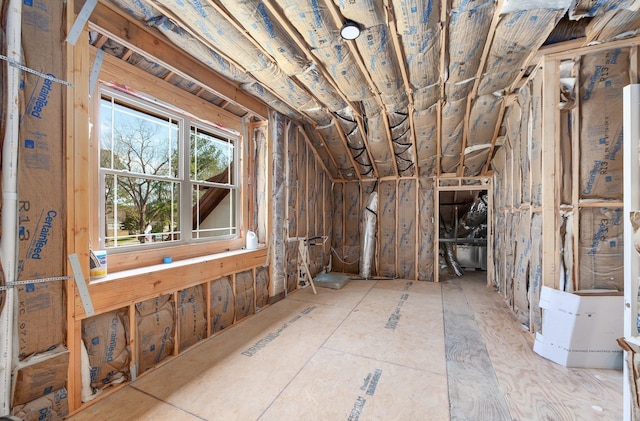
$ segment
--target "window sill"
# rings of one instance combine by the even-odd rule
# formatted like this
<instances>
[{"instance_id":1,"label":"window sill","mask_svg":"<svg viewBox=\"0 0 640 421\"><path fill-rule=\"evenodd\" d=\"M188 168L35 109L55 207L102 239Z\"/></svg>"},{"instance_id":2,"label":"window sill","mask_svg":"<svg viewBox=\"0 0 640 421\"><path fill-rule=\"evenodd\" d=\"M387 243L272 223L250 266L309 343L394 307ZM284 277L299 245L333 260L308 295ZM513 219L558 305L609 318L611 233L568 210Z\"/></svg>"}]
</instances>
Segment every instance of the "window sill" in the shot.
<instances>
[{"instance_id":1,"label":"window sill","mask_svg":"<svg viewBox=\"0 0 640 421\"><path fill-rule=\"evenodd\" d=\"M266 263L267 250L264 246L255 250L237 250L189 258L166 264L158 264L110 273L105 277L90 282L88 288L95 314L99 314L131 305L161 295L170 293L214 280L218 278L262 266ZM77 291L74 302L76 320L85 318L83 306Z\"/></svg>"},{"instance_id":2,"label":"window sill","mask_svg":"<svg viewBox=\"0 0 640 421\"><path fill-rule=\"evenodd\" d=\"M118 252L111 252L107 251L108 259L108 269L111 273L116 272L127 271L138 268L145 269L157 265L162 265L163 258L166 256L171 256L174 262L196 258L203 256L216 256L228 252L241 251L245 243L245 238L238 238L230 240L224 240L171 246L141 250L130 250Z\"/></svg>"}]
</instances>

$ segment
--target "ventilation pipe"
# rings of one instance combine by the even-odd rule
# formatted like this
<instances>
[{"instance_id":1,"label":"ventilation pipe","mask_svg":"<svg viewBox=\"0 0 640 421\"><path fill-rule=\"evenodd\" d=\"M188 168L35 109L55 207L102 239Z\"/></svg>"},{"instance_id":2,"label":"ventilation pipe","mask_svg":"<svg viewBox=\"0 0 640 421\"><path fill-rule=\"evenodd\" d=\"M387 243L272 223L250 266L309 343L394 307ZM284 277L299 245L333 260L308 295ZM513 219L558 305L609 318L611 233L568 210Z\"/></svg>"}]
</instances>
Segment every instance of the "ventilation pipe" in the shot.
<instances>
[{"instance_id":1,"label":"ventilation pipe","mask_svg":"<svg viewBox=\"0 0 640 421\"><path fill-rule=\"evenodd\" d=\"M6 129L2 153L2 189L3 193L2 212L2 237L0 241L0 259L4 273L5 284L11 284L17 280L17 216L18 212L17 189L19 117L19 92L20 74L19 69L10 63L20 63L21 39L21 22L22 0L11 0L7 11L6 34L8 64L7 69L7 95L6 99L7 115ZM2 359L0 406L2 414L9 414L10 410L11 378L11 372L13 357L14 292L13 288L7 288L4 307L0 316L0 355Z\"/></svg>"},{"instance_id":2,"label":"ventilation pipe","mask_svg":"<svg viewBox=\"0 0 640 421\"><path fill-rule=\"evenodd\" d=\"M370 194L367 205L364 210L362 222L362 257L360 260L360 270L359 274L361 278L367 279L371 277L371 269L375 253L376 239L377 213L378 199L378 195L375 191Z\"/></svg>"}]
</instances>

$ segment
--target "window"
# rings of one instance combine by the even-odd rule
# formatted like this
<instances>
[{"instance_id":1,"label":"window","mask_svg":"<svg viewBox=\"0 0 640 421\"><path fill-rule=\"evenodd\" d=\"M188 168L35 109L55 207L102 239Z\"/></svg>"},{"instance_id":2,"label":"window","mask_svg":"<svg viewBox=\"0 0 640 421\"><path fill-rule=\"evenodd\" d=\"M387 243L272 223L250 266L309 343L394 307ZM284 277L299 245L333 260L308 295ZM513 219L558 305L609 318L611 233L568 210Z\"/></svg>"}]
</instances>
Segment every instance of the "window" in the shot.
<instances>
[{"instance_id":1,"label":"window","mask_svg":"<svg viewBox=\"0 0 640 421\"><path fill-rule=\"evenodd\" d=\"M236 167L238 137L179 111L170 110L107 88L101 91L99 137L100 141L99 172L101 247L113 249L134 247L151 248L169 244L189 243L204 240L233 238L237 236L237 184Z\"/></svg>"}]
</instances>

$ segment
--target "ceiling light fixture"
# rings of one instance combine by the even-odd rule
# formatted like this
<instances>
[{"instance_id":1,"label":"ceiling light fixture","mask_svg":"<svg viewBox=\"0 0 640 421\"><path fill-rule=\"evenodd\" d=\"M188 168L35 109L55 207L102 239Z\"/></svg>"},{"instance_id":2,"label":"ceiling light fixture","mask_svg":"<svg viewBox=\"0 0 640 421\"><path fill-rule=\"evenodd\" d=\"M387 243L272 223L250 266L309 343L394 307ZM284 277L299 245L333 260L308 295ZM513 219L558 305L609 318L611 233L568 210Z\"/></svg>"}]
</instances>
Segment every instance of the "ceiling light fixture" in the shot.
<instances>
[{"instance_id":1,"label":"ceiling light fixture","mask_svg":"<svg viewBox=\"0 0 640 421\"><path fill-rule=\"evenodd\" d=\"M358 23L351 20L346 20L343 25L340 31L342 38L349 40L353 40L357 38L360 34L361 30L360 31L360 26Z\"/></svg>"}]
</instances>

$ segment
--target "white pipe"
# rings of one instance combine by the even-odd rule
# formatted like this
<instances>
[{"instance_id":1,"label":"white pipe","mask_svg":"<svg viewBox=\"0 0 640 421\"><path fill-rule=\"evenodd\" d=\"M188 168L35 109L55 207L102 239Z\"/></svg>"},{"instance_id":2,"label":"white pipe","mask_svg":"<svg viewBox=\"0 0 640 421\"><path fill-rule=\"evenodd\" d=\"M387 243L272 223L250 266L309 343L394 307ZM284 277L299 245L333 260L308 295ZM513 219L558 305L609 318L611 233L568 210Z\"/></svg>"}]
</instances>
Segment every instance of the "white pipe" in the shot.
<instances>
[{"instance_id":1,"label":"white pipe","mask_svg":"<svg viewBox=\"0 0 640 421\"><path fill-rule=\"evenodd\" d=\"M17 216L18 212L17 189L19 126L19 92L20 72L18 68L7 65L7 119L6 130L2 153L2 182L3 192L2 215L2 237L0 241L0 257L6 283L15 282L17 278L17 252L18 248L17 237ZM2 356L2 363L0 377L0 412L6 415L10 413L11 386L11 373L13 360L14 304L15 291L10 287L6 292L6 299L4 308L0 317L0 352ZM6 31L7 55L10 61L19 63L21 55L21 24L22 0L10 0L7 16Z\"/></svg>"}]
</instances>

